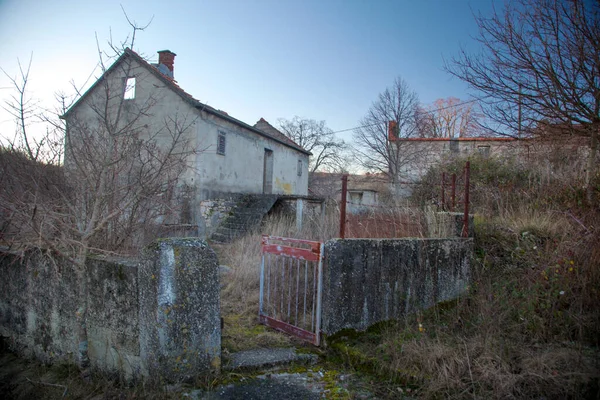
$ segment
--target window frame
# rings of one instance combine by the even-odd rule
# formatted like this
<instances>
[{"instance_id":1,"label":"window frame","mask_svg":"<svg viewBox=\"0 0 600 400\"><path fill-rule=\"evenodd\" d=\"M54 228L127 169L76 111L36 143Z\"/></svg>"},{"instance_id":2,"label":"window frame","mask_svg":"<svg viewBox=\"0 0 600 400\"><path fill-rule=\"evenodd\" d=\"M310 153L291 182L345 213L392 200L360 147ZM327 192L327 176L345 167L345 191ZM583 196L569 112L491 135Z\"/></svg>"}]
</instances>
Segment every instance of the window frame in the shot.
<instances>
[{"instance_id":1,"label":"window frame","mask_svg":"<svg viewBox=\"0 0 600 400\"><path fill-rule=\"evenodd\" d=\"M222 131L218 131L217 142L216 149L216 153L219 155L225 156L226 154L226 132Z\"/></svg>"},{"instance_id":2,"label":"window frame","mask_svg":"<svg viewBox=\"0 0 600 400\"><path fill-rule=\"evenodd\" d=\"M489 157L491 153L491 146L489 145L479 145L477 146L478 154L481 155L483 157Z\"/></svg>"},{"instance_id":3,"label":"window frame","mask_svg":"<svg viewBox=\"0 0 600 400\"><path fill-rule=\"evenodd\" d=\"M136 87L137 81L135 76L130 76L132 77L127 77L123 78L124 83L123 94L123 100L128 101L135 100L136 96Z\"/></svg>"}]
</instances>

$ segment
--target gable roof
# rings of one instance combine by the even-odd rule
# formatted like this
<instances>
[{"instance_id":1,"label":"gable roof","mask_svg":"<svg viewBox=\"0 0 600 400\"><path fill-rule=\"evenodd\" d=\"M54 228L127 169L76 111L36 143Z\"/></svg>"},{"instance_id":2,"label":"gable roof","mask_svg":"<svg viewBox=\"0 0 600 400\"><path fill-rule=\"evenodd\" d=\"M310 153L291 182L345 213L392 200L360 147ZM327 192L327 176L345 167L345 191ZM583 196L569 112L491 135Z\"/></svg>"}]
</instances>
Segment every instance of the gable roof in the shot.
<instances>
[{"instance_id":1,"label":"gable roof","mask_svg":"<svg viewBox=\"0 0 600 400\"><path fill-rule=\"evenodd\" d=\"M266 132L254 126L250 125L230 116L226 113L201 102L185 91L177 84L175 80L164 75L154 66L149 63L131 49L127 48L119 57L90 87L60 118L63 119L67 118L71 111L80 105L83 101L102 81L107 76L121 63L127 58L131 58L147 70L190 105L195 108L251 131L257 134L289 147L302 153L308 155L312 154L286 137L269 124L266 124L274 129L279 135L272 132Z\"/></svg>"},{"instance_id":2,"label":"gable roof","mask_svg":"<svg viewBox=\"0 0 600 400\"><path fill-rule=\"evenodd\" d=\"M261 117L259 121L254 125L254 127L279 139L285 141L294 146L301 147L295 142L280 131L274 127L267 121Z\"/></svg>"}]
</instances>

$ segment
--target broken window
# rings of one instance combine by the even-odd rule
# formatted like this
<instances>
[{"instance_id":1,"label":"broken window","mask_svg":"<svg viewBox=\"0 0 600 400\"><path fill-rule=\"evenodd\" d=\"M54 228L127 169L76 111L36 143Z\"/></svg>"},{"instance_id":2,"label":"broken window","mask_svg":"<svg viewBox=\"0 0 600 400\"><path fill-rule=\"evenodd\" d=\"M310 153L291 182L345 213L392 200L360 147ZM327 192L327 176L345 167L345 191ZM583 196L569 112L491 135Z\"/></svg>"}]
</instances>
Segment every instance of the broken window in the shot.
<instances>
[{"instance_id":1,"label":"broken window","mask_svg":"<svg viewBox=\"0 0 600 400\"><path fill-rule=\"evenodd\" d=\"M363 192L349 192L350 196L350 203L351 203L355 205L362 205L363 201Z\"/></svg>"},{"instance_id":2,"label":"broken window","mask_svg":"<svg viewBox=\"0 0 600 400\"><path fill-rule=\"evenodd\" d=\"M302 176L302 171L303 165L302 160L298 160L297 169L297 174L298 176Z\"/></svg>"},{"instance_id":3,"label":"broken window","mask_svg":"<svg viewBox=\"0 0 600 400\"><path fill-rule=\"evenodd\" d=\"M217 154L221 155L225 155L226 145L226 139L225 132L220 131L218 135L217 152Z\"/></svg>"},{"instance_id":4,"label":"broken window","mask_svg":"<svg viewBox=\"0 0 600 400\"><path fill-rule=\"evenodd\" d=\"M490 154L490 147L489 145L487 146L478 146L478 148L479 154L485 157L488 157Z\"/></svg>"},{"instance_id":5,"label":"broken window","mask_svg":"<svg viewBox=\"0 0 600 400\"><path fill-rule=\"evenodd\" d=\"M131 78L126 78L124 92L124 99L127 100L135 99L135 94L136 78L134 77L129 77Z\"/></svg>"}]
</instances>

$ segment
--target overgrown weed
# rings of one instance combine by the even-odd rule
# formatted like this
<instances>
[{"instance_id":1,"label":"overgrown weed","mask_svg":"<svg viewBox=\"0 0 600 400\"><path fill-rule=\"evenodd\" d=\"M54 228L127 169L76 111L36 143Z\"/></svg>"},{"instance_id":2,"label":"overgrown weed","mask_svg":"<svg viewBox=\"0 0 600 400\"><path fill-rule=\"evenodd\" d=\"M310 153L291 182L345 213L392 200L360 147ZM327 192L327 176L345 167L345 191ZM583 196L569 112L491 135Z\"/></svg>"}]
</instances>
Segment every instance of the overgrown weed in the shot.
<instances>
[{"instance_id":1,"label":"overgrown weed","mask_svg":"<svg viewBox=\"0 0 600 400\"><path fill-rule=\"evenodd\" d=\"M292 345L293 339L288 336L266 328L258 324L259 292L259 278L261 259L261 235L267 235L314 240L326 240L336 235L338 227L338 216L334 210L323 217L319 214L309 213L300 232L296 227L295 218L282 214L269 215L260 228L228 244L216 246L220 261L230 269L222 277L221 312L224 319L223 342L223 348L226 353L260 347L283 347Z\"/></svg>"},{"instance_id":2,"label":"overgrown weed","mask_svg":"<svg viewBox=\"0 0 600 400\"><path fill-rule=\"evenodd\" d=\"M597 398L600 394L600 313L600 210L585 203L585 191L576 185L577 179L562 181L526 165L476 157L471 159L472 207L477 213L475 220L475 257L472 269L472 282L468 293L460 299L442 304L383 329L380 334L366 333L331 346L330 352L349 366L379 377L391 386L411 387L418 398ZM417 201L437 196L433 181L441 175L439 168L428 175L432 185L415 192ZM457 173L464 165L464 159L454 163ZM555 175L564 178L566 172Z\"/></svg>"},{"instance_id":3,"label":"overgrown weed","mask_svg":"<svg viewBox=\"0 0 600 400\"><path fill-rule=\"evenodd\" d=\"M585 192L567 170L554 174L542 171L536 167L493 159L473 158L472 163L472 208L475 212L475 257L472 267L472 281L468 293L459 299L441 304L401 322L391 323L365 333L346 336L328 346L328 361L336 361L372 378L382 397L396 398L400 392L422 398L598 398L600 377L600 313L600 211L586 203ZM224 314L229 313L229 323L242 327L230 339L232 349L283 344L288 339L257 325L260 248L260 236L258 232L222 248L223 261L232 268L223 291ZM337 214L332 216L325 226L307 224L302 232L297 232L293 220L273 216L262 228L262 232L272 235L324 240L337 235ZM437 193L430 187L428 192L422 190L415 195L418 202ZM455 169L460 172L463 161L456 161ZM438 173L433 171L429 176L438 180ZM265 339L266 331L275 335Z\"/></svg>"}]
</instances>

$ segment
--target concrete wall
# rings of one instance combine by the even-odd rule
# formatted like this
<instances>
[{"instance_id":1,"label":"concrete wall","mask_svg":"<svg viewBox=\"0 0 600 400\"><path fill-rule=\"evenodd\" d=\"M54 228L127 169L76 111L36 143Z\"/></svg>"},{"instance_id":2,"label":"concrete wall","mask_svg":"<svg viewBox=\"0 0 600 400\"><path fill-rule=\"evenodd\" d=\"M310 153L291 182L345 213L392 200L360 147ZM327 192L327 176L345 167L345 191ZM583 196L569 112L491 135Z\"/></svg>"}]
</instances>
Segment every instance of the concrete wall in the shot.
<instances>
[{"instance_id":1,"label":"concrete wall","mask_svg":"<svg viewBox=\"0 0 600 400\"><path fill-rule=\"evenodd\" d=\"M138 263L93 259L87 264L89 290L87 323L90 359L93 368L110 373L115 373L127 379L147 376L176 381L198 373L220 368L220 328L218 263L214 252L203 242L193 239L161 240L147 249L142 261ZM32 250L24 254L0 253L0 272L4 277L0 282L0 334L8 339L10 346L22 355L35 357L45 362L75 361L78 346L76 312L80 302L76 293L78 288L73 267L66 259L37 250Z\"/></svg>"},{"instance_id":2,"label":"concrete wall","mask_svg":"<svg viewBox=\"0 0 600 400\"><path fill-rule=\"evenodd\" d=\"M198 235L201 237L210 237L218 228L232 213L234 208L243 196L241 193L220 198L215 198L207 200L203 200L199 202L199 209L200 217L198 223Z\"/></svg>"},{"instance_id":3,"label":"concrete wall","mask_svg":"<svg viewBox=\"0 0 600 400\"><path fill-rule=\"evenodd\" d=\"M325 244L326 264L324 269L323 284L322 331L329 336L344 329L364 330L380 321L402 318L418 310L430 307L439 302L453 299L465 292L469 283L473 243L472 239L337 239L329 241Z\"/></svg>"}]
</instances>

